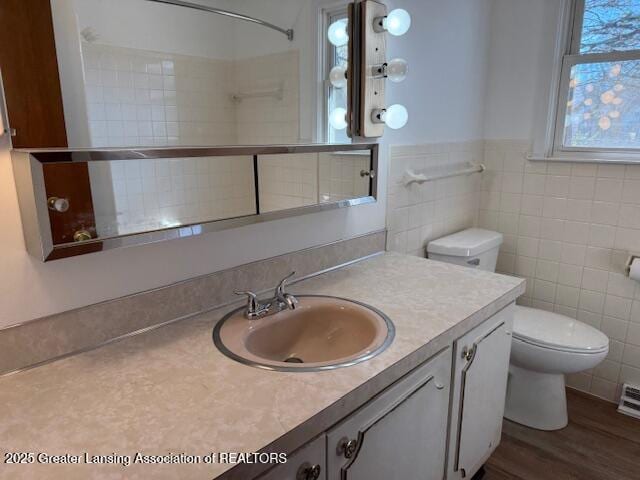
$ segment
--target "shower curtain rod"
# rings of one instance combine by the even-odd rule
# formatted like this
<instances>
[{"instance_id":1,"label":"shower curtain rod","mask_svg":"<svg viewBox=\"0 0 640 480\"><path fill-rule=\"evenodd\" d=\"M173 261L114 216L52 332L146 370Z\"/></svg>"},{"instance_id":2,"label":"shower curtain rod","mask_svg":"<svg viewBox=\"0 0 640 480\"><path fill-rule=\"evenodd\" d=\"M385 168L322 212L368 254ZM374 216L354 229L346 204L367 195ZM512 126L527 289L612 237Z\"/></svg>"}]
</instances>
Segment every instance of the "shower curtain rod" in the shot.
<instances>
[{"instance_id":1,"label":"shower curtain rod","mask_svg":"<svg viewBox=\"0 0 640 480\"><path fill-rule=\"evenodd\" d=\"M293 29L285 29L259 19L233 12L208 6L181 0L146 0L151 2L177 6L213 13L241 20L261 25L279 32L287 36L288 40L293 41L294 35Z\"/></svg>"}]
</instances>

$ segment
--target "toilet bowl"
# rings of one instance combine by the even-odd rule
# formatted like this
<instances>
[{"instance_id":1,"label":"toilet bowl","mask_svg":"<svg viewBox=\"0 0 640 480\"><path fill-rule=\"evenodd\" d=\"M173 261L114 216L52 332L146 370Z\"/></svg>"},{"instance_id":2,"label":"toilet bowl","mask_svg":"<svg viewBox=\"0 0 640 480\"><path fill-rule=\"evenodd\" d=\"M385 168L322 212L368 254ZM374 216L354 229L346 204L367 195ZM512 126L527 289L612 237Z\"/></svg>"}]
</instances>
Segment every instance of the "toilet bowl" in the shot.
<instances>
[{"instance_id":1,"label":"toilet bowl","mask_svg":"<svg viewBox=\"0 0 640 480\"><path fill-rule=\"evenodd\" d=\"M570 317L539 309L517 306L515 312L505 412L505 417L518 423L541 430L556 430L565 427L568 422L565 388L565 374L575 373L593 368L603 361L608 354L609 340L605 334L594 328ZM489 271L495 271L499 247L502 242L502 234L480 229L469 229L428 243L427 254L430 259L463 265Z\"/></svg>"},{"instance_id":2,"label":"toilet bowl","mask_svg":"<svg viewBox=\"0 0 640 480\"><path fill-rule=\"evenodd\" d=\"M592 327L567 316L532 308L517 306L515 312L505 414L505 418L539 430L557 430L565 427L568 422L565 391L565 374L575 373L593 368L603 361L608 353L609 341L606 335Z\"/></svg>"}]
</instances>

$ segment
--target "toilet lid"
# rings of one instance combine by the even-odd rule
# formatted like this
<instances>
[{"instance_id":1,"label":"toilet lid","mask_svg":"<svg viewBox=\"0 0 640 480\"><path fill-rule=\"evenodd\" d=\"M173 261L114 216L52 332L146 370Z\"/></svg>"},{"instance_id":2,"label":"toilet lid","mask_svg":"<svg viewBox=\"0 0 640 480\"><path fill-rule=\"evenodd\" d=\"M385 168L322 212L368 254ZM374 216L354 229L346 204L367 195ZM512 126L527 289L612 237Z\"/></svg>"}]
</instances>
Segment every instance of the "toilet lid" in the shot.
<instances>
[{"instance_id":1,"label":"toilet lid","mask_svg":"<svg viewBox=\"0 0 640 480\"><path fill-rule=\"evenodd\" d=\"M594 328L573 318L539 309L517 306L515 313L513 336L518 339L545 348L582 353L599 353L608 350L609 340L605 334Z\"/></svg>"}]
</instances>

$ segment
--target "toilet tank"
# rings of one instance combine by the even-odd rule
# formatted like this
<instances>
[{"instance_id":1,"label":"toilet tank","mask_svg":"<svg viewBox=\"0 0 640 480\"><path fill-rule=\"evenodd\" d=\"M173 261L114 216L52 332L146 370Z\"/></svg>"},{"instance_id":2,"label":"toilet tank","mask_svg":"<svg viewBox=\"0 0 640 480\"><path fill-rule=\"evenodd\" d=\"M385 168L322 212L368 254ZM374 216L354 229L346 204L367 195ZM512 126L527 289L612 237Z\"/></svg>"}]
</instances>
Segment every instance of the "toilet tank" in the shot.
<instances>
[{"instance_id":1,"label":"toilet tank","mask_svg":"<svg viewBox=\"0 0 640 480\"><path fill-rule=\"evenodd\" d=\"M427 255L429 259L466 266L488 271L495 271L500 246L503 241L503 235L500 233L482 229L472 228L429 242L427 246Z\"/></svg>"}]
</instances>

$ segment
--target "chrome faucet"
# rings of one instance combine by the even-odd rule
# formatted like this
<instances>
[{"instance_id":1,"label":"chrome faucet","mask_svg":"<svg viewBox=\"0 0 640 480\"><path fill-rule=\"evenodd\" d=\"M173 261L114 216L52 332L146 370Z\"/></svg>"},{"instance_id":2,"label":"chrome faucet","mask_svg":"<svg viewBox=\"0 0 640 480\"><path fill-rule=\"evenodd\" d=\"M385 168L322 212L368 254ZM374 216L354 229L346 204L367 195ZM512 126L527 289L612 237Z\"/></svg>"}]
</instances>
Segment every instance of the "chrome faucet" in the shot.
<instances>
[{"instance_id":1,"label":"chrome faucet","mask_svg":"<svg viewBox=\"0 0 640 480\"><path fill-rule=\"evenodd\" d=\"M295 310L297 305L299 302L297 298L291 294L285 292L285 287L287 280L288 280L295 275L295 271L291 273L280 282L276 288L274 295L274 302L280 310L287 309L291 310Z\"/></svg>"},{"instance_id":2,"label":"chrome faucet","mask_svg":"<svg viewBox=\"0 0 640 480\"><path fill-rule=\"evenodd\" d=\"M276 288L272 299L264 303L260 302L256 294L250 291L239 291L233 292L237 295L243 295L247 296L247 306L243 316L249 320L254 320L278 313L284 310L295 310L299 302L297 298L291 294L285 291L285 287L287 280L294 276L296 272L292 272L280 282Z\"/></svg>"}]
</instances>

